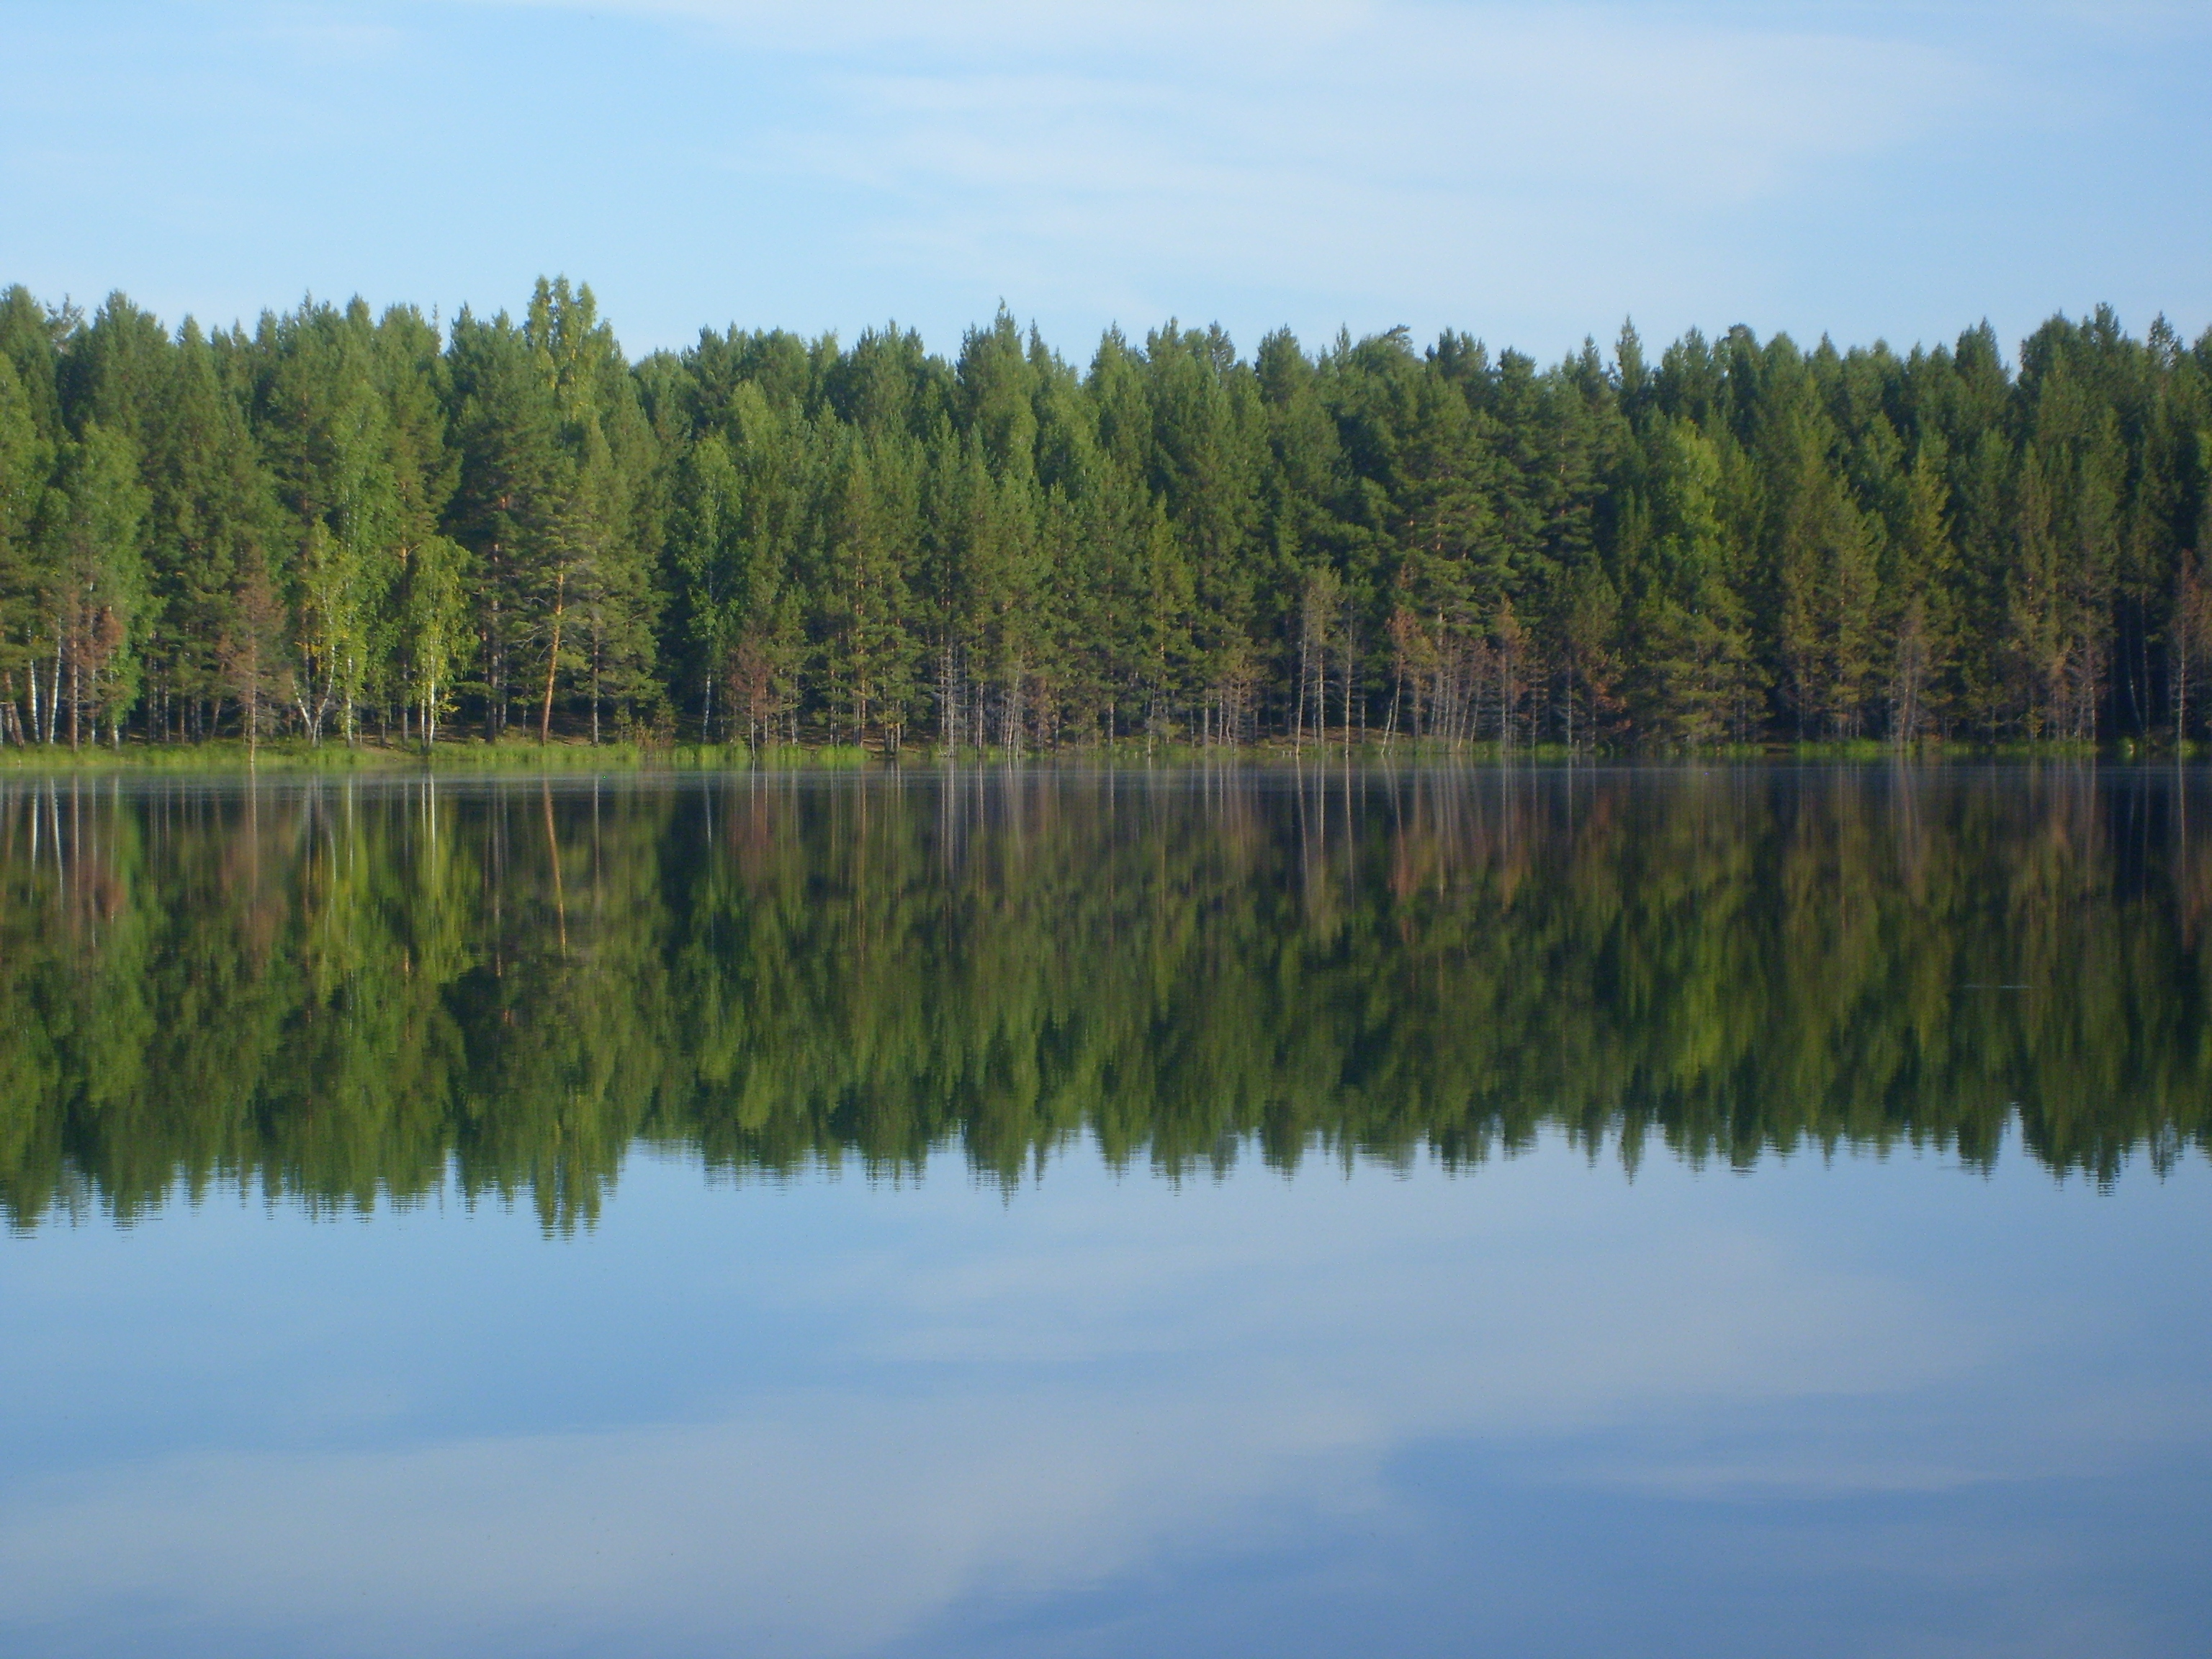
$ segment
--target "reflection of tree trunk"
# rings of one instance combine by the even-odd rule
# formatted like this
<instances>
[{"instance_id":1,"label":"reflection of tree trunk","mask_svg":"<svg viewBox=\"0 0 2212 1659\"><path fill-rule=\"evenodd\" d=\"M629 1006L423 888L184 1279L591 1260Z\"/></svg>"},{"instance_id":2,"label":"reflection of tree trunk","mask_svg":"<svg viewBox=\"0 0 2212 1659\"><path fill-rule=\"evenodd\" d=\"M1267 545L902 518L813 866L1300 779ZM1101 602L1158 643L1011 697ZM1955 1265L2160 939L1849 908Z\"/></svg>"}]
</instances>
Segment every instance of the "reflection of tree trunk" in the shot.
<instances>
[{"instance_id":1,"label":"reflection of tree trunk","mask_svg":"<svg viewBox=\"0 0 2212 1659\"><path fill-rule=\"evenodd\" d=\"M541 783L541 795L548 851L553 874L561 954L565 960L568 954L566 924L565 894L560 847L556 835L549 781Z\"/></svg>"},{"instance_id":2,"label":"reflection of tree trunk","mask_svg":"<svg viewBox=\"0 0 2212 1659\"><path fill-rule=\"evenodd\" d=\"M540 743L543 747L549 741L550 708L553 697L565 602L565 571L556 576L556 599L541 714Z\"/></svg>"}]
</instances>

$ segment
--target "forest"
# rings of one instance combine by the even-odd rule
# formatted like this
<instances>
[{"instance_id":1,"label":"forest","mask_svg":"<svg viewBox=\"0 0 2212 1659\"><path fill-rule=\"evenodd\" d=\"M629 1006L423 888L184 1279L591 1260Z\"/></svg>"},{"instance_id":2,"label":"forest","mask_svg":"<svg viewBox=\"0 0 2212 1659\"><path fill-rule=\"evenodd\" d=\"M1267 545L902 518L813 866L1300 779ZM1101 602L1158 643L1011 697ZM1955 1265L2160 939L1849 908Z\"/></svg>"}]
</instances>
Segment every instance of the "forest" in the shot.
<instances>
[{"instance_id":1,"label":"forest","mask_svg":"<svg viewBox=\"0 0 2212 1659\"><path fill-rule=\"evenodd\" d=\"M762 770L496 781L418 774L211 788L198 779L0 778L0 1223L27 1229L64 1215L136 1215L230 1188L342 1213L441 1194L529 1205L555 1230L588 1221L641 1143L747 1180L842 1163L902 1180L956 1148L979 1178L1014 1187L1072 1147L1194 1177L1254 1155L1275 1166L1431 1157L1469 1172L1552 1134L1628 1164L1658 1155L1747 1168L1770 1157L1921 1147L1981 1168L2005 1155L2102 1182L2212 1152L2212 816L2196 772L2058 763L2015 769L1950 768L887 768L867 776Z\"/></svg>"},{"instance_id":2,"label":"forest","mask_svg":"<svg viewBox=\"0 0 2212 1659\"><path fill-rule=\"evenodd\" d=\"M168 325L117 294L89 316L12 287L0 296L0 744L81 748L230 741L401 747L562 741L1028 753L1097 743L1667 751L1810 743L2187 746L2207 735L2212 647L2212 332L2190 345L2161 320L2136 339L2107 311L2045 323L2008 362L1988 325L1910 352L1691 332L1651 357L1632 329L1549 367L1449 331L1424 349L1401 329L1314 350L1279 331L1245 358L1219 328L1107 333L1080 368L1002 312L947 360L895 325L841 341L734 329L631 362L585 286L541 280L520 317L316 302L227 330Z\"/></svg>"}]
</instances>

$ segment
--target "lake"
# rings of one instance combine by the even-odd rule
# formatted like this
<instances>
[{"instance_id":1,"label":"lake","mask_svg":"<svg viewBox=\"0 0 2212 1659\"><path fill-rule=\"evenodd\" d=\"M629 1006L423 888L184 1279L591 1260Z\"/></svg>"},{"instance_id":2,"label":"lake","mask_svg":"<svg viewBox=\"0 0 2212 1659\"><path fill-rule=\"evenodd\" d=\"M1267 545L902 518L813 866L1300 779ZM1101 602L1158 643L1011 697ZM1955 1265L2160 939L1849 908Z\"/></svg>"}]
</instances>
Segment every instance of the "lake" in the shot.
<instances>
[{"instance_id":1,"label":"lake","mask_svg":"<svg viewBox=\"0 0 2212 1659\"><path fill-rule=\"evenodd\" d=\"M472 1656L2200 1655L2212 1617L2212 774L2191 767L994 768L475 780L0 775L0 1645L9 1655Z\"/></svg>"}]
</instances>

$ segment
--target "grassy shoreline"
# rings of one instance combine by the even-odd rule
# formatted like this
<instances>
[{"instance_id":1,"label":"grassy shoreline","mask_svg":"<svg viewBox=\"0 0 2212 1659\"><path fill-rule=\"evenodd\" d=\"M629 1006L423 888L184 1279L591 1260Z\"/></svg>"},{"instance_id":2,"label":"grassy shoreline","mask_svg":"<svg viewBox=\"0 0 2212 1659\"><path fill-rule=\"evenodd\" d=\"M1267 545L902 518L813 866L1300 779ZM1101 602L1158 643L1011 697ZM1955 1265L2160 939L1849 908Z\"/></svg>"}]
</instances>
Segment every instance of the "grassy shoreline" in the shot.
<instances>
[{"instance_id":1,"label":"grassy shoreline","mask_svg":"<svg viewBox=\"0 0 2212 1659\"><path fill-rule=\"evenodd\" d=\"M963 749L952 757L933 746L911 746L895 755L852 745L776 744L755 750L742 745L454 741L427 752L420 744L264 743L252 755L237 740L80 748L41 745L0 747L0 773L203 772L387 773L427 770L491 773L652 770L858 770L899 765L1075 763L1095 766L1294 765L1337 762L1469 764L1638 761L1890 763L1903 760L2185 761L2203 758L2212 745L2081 743L1923 744L1905 750L1879 741L1730 745L1693 750L1572 751L1562 745L1437 744L1411 741L1291 744L1280 740L1213 748L1125 739L1110 744L1073 744L1009 757L1003 750Z\"/></svg>"}]
</instances>

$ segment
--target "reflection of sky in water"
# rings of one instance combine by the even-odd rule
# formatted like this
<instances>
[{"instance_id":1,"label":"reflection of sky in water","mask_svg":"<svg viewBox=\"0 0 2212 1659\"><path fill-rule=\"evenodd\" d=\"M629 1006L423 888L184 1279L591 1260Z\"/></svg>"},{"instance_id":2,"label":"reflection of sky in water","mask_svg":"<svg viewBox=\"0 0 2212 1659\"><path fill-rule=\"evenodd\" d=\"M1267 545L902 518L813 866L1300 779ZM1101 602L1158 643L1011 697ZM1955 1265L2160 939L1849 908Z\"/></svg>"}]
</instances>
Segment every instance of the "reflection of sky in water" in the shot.
<instances>
[{"instance_id":1,"label":"reflection of sky in water","mask_svg":"<svg viewBox=\"0 0 2212 1659\"><path fill-rule=\"evenodd\" d=\"M2192 1158L2165 1182L2134 1169L2106 1195L2008 1156L1987 1180L1930 1158L1768 1160L1749 1176L1650 1159L1634 1179L1554 1143L1469 1175L1242 1171L1176 1186L1073 1156L1010 1199L975 1186L950 1155L918 1186L831 1180L712 1188L680 1162L634 1159L595 1231L548 1242L527 1216L448 1206L335 1223L222 1200L125 1228L53 1228L0 1247L0 1647L20 1654L859 1653L2193 1653L2210 1627L2212 1297L2203 1274L2212 1172Z\"/></svg>"}]
</instances>

